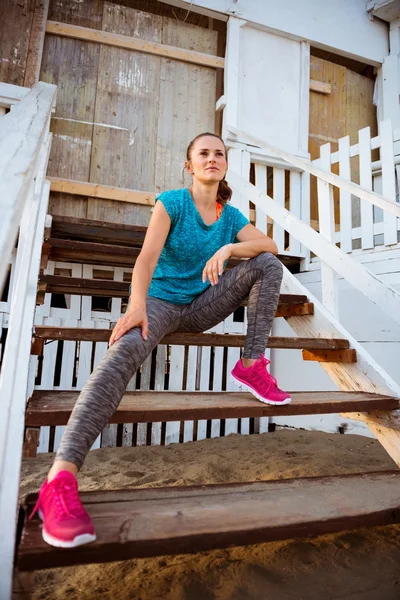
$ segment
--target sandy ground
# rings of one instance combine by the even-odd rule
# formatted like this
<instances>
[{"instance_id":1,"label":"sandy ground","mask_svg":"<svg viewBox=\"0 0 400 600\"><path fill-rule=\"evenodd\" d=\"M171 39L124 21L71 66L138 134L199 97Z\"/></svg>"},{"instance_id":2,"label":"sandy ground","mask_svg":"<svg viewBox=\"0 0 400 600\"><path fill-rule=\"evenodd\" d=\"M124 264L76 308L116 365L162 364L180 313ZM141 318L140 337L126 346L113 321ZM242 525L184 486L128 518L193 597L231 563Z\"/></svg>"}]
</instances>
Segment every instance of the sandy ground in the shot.
<instances>
[{"instance_id":1,"label":"sandy ground","mask_svg":"<svg viewBox=\"0 0 400 600\"><path fill-rule=\"evenodd\" d=\"M181 556L134 560L123 562L50 570L37 573L35 583L35 600L270 600L400 600L400 525L322 536L309 540L292 540ZM279 431L270 434L230 437L165 447L115 448L91 451L80 476L80 489L85 490L235 482L359 472L392 469L396 466L377 441L358 436L299 431ZM51 453L23 461L21 495L38 489L52 460Z\"/></svg>"}]
</instances>

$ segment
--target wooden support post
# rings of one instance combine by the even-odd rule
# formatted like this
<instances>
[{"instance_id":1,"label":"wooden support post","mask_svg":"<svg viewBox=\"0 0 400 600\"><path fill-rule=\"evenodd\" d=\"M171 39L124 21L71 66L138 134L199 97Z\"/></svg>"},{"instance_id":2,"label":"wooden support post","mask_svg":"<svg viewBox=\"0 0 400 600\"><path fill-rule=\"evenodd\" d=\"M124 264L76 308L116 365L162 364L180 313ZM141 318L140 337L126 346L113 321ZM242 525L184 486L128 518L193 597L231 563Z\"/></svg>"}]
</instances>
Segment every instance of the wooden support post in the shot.
<instances>
[{"instance_id":1,"label":"wooden support post","mask_svg":"<svg viewBox=\"0 0 400 600\"><path fill-rule=\"evenodd\" d=\"M334 337L342 336L347 338L351 346L357 353L357 362L349 364L344 363L320 362L321 366L342 391L362 391L383 394L400 397L400 386L378 365L361 344L357 342L327 310L288 270L284 267L284 278L281 291L285 293L292 293L299 294L307 292L310 301L314 303L315 316L291 317L287 319L288 323L298 336L323 335ZM344 413L340 415L345 418L356 419L365 422L398 466L400 466L400 410L377 413Z\"/></svg>"},{"instance_id":2,"label":"wooden support post","mask_svg":"<svg viewBox=\"0 0 400 600\"><path fill-rule=\"evenodd\" d=\"M46 26L50 0L36 0L30 37L27 58L24 82L24 87L33 87L34 84L39 81L39 77L45 36Z\"/></svg>"},{"instance_id":3,"label":"wooden support post","mask_svg":"<svg viewBox=\"0 0 400 600\"><path fill-rule=\"evenodd\" d=\"M39 282L37 286L37 290L36 305L40 305L44 304L44 300L47 289L47 283L42 281L40 282Z\"/></svg>"},{"instance_id":4,"label":"wooden support post","mask_svg":"<svg viewBox=\"0 0 400 600\"><path fill-rule=\"evenodd\" d=\"M17 570L14 572L13 585L12 596L12 600L30 600L33 598L34 584L34 578L35 574L30 572L21 572Z\"/></svg>"},{"instance_id":5,"label":"wooden support post","mask_svg":"<svg viewBox=\"0 0 400 600\"><path fill-rule=\"evenodd\" d=\"M40 427L26 427L24 433L23 454L23 458L35 458L37 455L37 449L39 445Z\"/></svg>"}]
</instances>

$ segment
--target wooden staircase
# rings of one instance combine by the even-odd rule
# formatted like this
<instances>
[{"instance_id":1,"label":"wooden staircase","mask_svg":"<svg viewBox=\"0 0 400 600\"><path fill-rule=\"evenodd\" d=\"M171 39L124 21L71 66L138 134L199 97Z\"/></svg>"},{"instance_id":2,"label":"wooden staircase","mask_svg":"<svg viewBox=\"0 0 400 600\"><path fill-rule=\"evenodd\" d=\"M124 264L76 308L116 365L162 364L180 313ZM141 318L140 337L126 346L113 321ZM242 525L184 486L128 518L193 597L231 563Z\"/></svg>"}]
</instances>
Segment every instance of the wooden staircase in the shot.
<instances>
[{"instance_id":1,"label":"wooden staircase","mask_svg":"<svg viewBox=\"0 0 400 600\"><path fill-rule=\"evenodd\" d=\"M280 481L141 490L127 490L83 493L82 498L94 521L98 537L94 544L67 551L50 547L42 541L39 518L29 521L27 517L38 495L29 495L20 509L17 566L20 572L71 565L187 552L325 533L367 525L377 525L400 522L400 471L339 477L322 477ZM263 404L247 393L231 392L140 392L126 392L119 406L110 423L140 423L258 417L342 413L346 415L389 414L400 407L399 398L389 394L342 385L342 390L331 392L293 392L291 404L278 407ZM38 303L42 302L45 292L127 298L129 282L45 275L43 271L49 259L92 264L133 266L144 238L145 228L64 217L53 217L52 226L47 232L43 246L42 265L38 287ZM358 354L353 342L332 326L323 334L324 316L305 290L293 289L294 279L287 270L276 316L285 318L295 330L311 332L307 337L269 337L269 348L303 349L303 359L318 361L327 368L340 370L344 382L343 369L358 369ZM25 456L35 456L41 426L66 425L79 393L74 391L35 390L27 403L25 420ZM36 326L33 333L32 352L42 353L44 342L49 340L107 342L111 329L97 329ZM162 339L161 344L224 347L244 347L245 335L208 333L190 334L173 333ZM284 256L282 260L295 268L295 261Z\"/></svg>"}]
</instances>

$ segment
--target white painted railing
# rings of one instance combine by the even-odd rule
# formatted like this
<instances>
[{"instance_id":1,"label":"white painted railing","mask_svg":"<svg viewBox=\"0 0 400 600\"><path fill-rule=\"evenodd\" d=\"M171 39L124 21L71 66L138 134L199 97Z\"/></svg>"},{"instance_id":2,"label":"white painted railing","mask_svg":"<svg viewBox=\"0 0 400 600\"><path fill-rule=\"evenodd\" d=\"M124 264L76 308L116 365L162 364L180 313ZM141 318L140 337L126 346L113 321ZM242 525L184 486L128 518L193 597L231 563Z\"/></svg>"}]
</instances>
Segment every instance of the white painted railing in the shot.
<instances>
[{"instance_id":1,"label":"white painted railing","mask_svg":"<svg viewBox=\"0 0 400 600\"><path fill-rule=\"evenodd\" d=\"M298 168L273 158L237 144L232 143L229 152L229 168L240 174L245 179L255 184L257 188L271 196L280 206L284 207L304 222L309 222L309 175ZM280 226L261 208L250 205L249 200L244 196L236 195L234 190L233 203L262 231L274 239L281 255L296 256L307 260L309 252L299 241Z\"/></svg>"},{"instance_id":2,"label":"white painted railing","mask_svg":"<svg viewBox=\"0 0 400 600\"><path fill-rule=\"evenodd\" d=\"M351 146L349 136L339 139L339 150L332 153L330 143L320 147L320 158L313 161L314 165L328 172L334 169L343 178L360 184L363 188L380 193L393 203L398 202L398 196L400 168L400 131L393 132L390 119L380 123L378 136L371 138L369 126L359 131L358 143ZM378 246L390 246L400 242L400 219L365 200L360 200L345 189L341 188L336 192L335 205L335 228L334 239L346 253L356 249L370 250ZM325 204L319 205L319 211L324 212Z\"/></svg>"},{"instance_id":3,"label":"white painted railing","mask_svg":"<svg viewBox=\"0 0 400 600\"><path fill-rule=\"evenodd\" d=\"M8 332L3 354L0 375L0 565L1 598L8 598L11 592L18 496L30 351L41 250L50 186L45 179L51 141L49 130L51 112L55 101L56 86L38 82L30 91L21 90L20 96L10 95L12 110L0 118L0 289L2 289L10 266L13 249L18 235L18 245L15 257ZM0 84L0 103L7 104L7 90L16 87Z\"/></svg>"},{"instance_id":4,"label":"white painted railing","mask_svg":"<svg viewBox=\"0 0 400 600\"><path fill-rule=\"evenodd\" d=\"M337 275L343 277L397 322L400 322L400 293L383 282L336 245L335 236L333 193L333 186L337 186L340 190L357 196L362 200L385 211L385 220L390 224L390 217L396 219L400 217L400 205L394 201L320 168L311 163L238 130L231 128L231 133L239 138L241 142L256 145L289 164L317 177L317 182L319 209L319 233L271 197L266 192L255 187L240 173L235 164L230 163L227 179L234 189L236 203L238 194L247 201L251 202L273 219L275 225L281 228L321 259L322 298L323 304L333 316L338 316L337 287Z\"/></svg>"}]
</instances>

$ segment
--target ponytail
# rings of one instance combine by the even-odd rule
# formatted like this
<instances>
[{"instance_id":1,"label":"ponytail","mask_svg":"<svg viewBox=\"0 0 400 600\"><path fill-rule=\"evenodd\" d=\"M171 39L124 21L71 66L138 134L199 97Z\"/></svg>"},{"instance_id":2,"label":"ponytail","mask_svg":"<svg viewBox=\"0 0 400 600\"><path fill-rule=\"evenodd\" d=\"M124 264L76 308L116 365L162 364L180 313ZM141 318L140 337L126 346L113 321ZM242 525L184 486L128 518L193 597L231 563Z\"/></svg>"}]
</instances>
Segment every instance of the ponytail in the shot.
<instances>
[{"instance_id":1,"label":"ponytail","mask_svg":"<svg viewBox=\"0 0 400 600\"><path fill-rule=\"evenodd\" d=\"M223 206L228 202L229 202L232 196L232 190L229 186L224 177L224 179L219 182L218 190L217 195L218 202Z\"/></svg>"}]
</instances>

